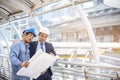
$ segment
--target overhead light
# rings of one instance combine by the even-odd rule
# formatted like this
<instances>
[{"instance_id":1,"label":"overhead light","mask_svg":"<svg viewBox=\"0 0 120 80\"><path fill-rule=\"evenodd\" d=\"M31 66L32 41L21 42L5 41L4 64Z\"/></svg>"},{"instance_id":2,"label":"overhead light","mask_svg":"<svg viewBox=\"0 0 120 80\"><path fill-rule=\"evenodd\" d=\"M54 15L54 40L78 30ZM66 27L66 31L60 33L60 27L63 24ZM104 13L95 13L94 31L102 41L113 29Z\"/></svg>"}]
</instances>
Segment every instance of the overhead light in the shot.
<instances>
[{"instance_id":1,"label":"overhead light","mask_svg":"<svg viewBox=\"0 0 120 80\"><path fill-rule=\"evenodd\" d=\"M104 2L104 4L109 6L112 7L116 8L120 8L120 0L104 0L103 4Z\"/></svg>"}]
</instances>

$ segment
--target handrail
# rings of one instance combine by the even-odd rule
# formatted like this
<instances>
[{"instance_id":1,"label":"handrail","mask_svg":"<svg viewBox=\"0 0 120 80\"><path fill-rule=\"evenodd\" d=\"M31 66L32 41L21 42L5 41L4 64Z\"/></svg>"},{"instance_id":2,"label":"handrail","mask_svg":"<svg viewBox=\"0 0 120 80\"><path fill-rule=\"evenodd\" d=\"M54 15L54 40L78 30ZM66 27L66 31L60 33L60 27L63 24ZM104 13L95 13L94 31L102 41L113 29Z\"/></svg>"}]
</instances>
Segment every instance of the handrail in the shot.
<instances>
[{"instance_id":1,"label":"handrail","mask_svg":"<svg viewBox=\"0 0 120 80\"><path fill-rule=\"evenodd\" d=\"M87 74L99 76L112 78L117 78L117 76L113 75L108 74L110 75L107 74L99 73L88 72L86 72Z\"/></svg>"},{"instance_id":2,"label":"handrail","mask_svg":"<svg viewBox=\"0 0 120 80\"><path fill-rule=\"evenodd\" d=\"M100 61L103 63L112 64L110 65L120 66L120 59L118 58L108 56L102 55L100 57Z\"/></svg>"},{"instance_id":3,"label":"handrail","mask_svg":"<svg viewBox=\"0 0 120 80\"><path fill-rule=\"evenodd\" d=\"M9 57L8 54L0 54L0 76L1 74L0 79L2 78L6 80L9 79L11 80L11 70L10 66L11 66L9 61Z\"/></svg>"},{"instance_id":4,"label":"handrail","mask_svg":"<svg viewBox=\"0 0 120 80\"><path fill-rule=\"evenodd\" d=\"M9 57L8 54L0 54L0 57L7 57L8 58Z\"/></svg>"},{"instance_id":5,"label":"handrail","mask_svg":"<svg viewBox=\"0 0 120 80\"><path fill-rule=\"evenodd\" d=\"M58 70L54 70L54 73L58 72L56 73L62 73L71 75L81 75L79 74L78 73L81 73L84 74L82 73L86 74L99 76L112 78L117 78L117 76L115 75L113 75L102 73L89 72L84 73L84 71L82 70L70 69L63 68L63 70L62 71ZM73 71L72 73L70 72L69 71ZM74 72L77 72L76 74ZM64 70L69 70L67 71ZM54 68L54 67L53 66L53 68ZM56 69L56 68L55 67L55 69Z\"/></svg>"},{"instance_id":6,"label":"handrail","mask_svg":"<svg viewBox=\"0 0 120 80\"><path fill-rule=\"evenodd\" d=\"M120 67L116 66L107 65L99 64L86 63L80 63L73 61L65 61L59 60L56 62L64 64L66 64L76 65L81 66L85 66L87 67L98 68L108 69L111 70L109 69L113 70L120 71Z\"/></svg>"},{"instance_id":7,"label":"handrail","mask_svg":"<svg viewBox=\"0 0 120 80\"><path fill-rule=\"evenodd\" d=\"M108 59L120 61L120 59L118 58L108 56L102 55L99 57L107 58Z\"/></svg>"},{"instance_id":8,"label":"handrail","mask_svg":"<svg viewBox=\"0 0 120 80\"><path fill-rule=\"evenodd\" d=\"M56 66L52 66L53 70L55 74L56 75L60 74L64 76L61 77L65 78L63 77L67 77L67 75L73 76L77 76L76 77L80 75L82 75L85 79L86 80L87 80L87 76L92 75L94 75L94 77L97 76L101 76L101 79L103 77L104 77L112 79L118 79L119 80L120 75L119 71L120 73L120 67L116 66L106 65L100 64L86 63L80 63L73 61L64 61L59 59L59 61L58 59L56 63L58 64L57 68ZM105 71L109 70L107 71L112 70L113 72L113 74L108 73L104 72L105 73L101 72L99 72L95 71L97 72L93 71L92 73L91 69L95 70L97 68L101 69L99 70L105 70ZM80 67L73 67L69 68L61 65L63 65L63 64L67 65L80 66ZM100 77L96 77L96 78L100 78ZM81 66L81 69L80 68Z\"/></svg>"},{"instance_id":9,"label":"handrail","mask_svg":"<svg viewBox=\"0 0 120 80\"><path fill-rule=\"evenodd\" d=\"M62 48L60 47L64 48L68 48L66 47L71 48L87 48L91 49L92 44L91 46L90 42L51 42L55 48ZM99 48L120 48L120 43L114 42L98 42L96 43ZM63 47L63 45L64 45L64 46Z\"/></svg>"}]
</instances>

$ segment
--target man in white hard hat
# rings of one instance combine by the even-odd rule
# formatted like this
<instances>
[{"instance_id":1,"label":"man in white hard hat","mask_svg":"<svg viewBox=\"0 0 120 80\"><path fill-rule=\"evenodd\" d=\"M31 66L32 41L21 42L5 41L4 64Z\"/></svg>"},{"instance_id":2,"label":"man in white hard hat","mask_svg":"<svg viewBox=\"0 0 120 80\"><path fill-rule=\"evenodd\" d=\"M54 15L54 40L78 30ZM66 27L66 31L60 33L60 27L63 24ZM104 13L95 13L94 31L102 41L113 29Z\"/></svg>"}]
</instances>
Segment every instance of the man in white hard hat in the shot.
<instances>
[{"instance_id":1,"label":"man in white hard hat","mask_svg":"<svg viewBox=\"0 0 120 80\"><path fill-rule=\"evenodd\" d=\"M37 50L42 49L42 51L52 55L56 55L56 53L51 43L47 42L46 41L49 35L49 29L45 27L43 28L41 28L39 33L38 36L38 41L33 42L29 45L31 45L29 49L30 49L30 55L31 57L35 54ZM41 75L36 79L32 79L35 80L52 80L51 75L52 77L52 72L50 66L47 70L42 72ZM41 64L41 66L42 66L42 65Z\"/></svg>"}]
</instances>

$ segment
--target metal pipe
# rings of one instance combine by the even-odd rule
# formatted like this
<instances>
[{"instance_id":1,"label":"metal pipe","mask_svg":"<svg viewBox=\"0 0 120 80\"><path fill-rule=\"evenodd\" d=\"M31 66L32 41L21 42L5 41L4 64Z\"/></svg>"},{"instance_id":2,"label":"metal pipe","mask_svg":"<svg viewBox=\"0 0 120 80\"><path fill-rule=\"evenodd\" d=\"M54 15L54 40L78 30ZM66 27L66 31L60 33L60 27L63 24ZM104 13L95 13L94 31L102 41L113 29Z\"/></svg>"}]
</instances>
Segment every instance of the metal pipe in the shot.
<instances>
[{"instance_id":1,"label":"metal pipe","mask_svg":"<svg viewBox=\"0 0 120 80\"><path fill-rule=\"evenodd\" d=\"M10 48L8 39L6 37L2 31L0 29L0 32L2 36L6 43L6 46L9 54L10 49L9 51L9 47Z\"/></svg>"},{"instance_id":2,"label":"metal pipe","mask_svg":"<svg viewBox=\"0 0 120 80\"><path fill-rule=\"evenodd\" d=\"M95 68L101 68L111 70L120 71L120 67L119 66L115 66L105 65L98 64L86 63L80 63L73 61L66 61L58 60L57 63L66 64L76 65L81 66L85 66Z\"/></svg>"},{"instance_id":3,"label":"metal pipe","mask_svg":"<svg viewBox=\"0 0 120 80\"><path fill-rule=\"evenodd\" d=\"M89 38L91 42L92 46L93 53L94 57L94 63L95 63L99 64L100 58L99 60L99 55L98 48L96 44L96 41L94 33L92 29L92 27L90 23L90 22L82 9L82 8L77 5L78 6L75 6L76 11L78 12L81 17L84 24L85 25L88 32Z\"/></svg>"},{"instance_id":4,"label":"metal pipe","mask_svg":"<svg viewBox=\"0 0 120 80\"><path fill-rule=\"evenodd\" d=\"M56 7L54 7L48 10L44 11L40 12L42 11L36 12L34 13L36 14L30 14L34 16L35 16L43 14L54 11L60 9L61 9L72 6L74 4L71 2L67 2L69 3L64 3L64 5L60 5ZM78 2L74 5L78 5L77 4L89 1L90 0L81 0L83 1L79 0L73 0L73 2Z\"/></svg>"},{"instance_id":5,"label":"metal pipe","mask_svg":"<svg viewBox=\"0 0 120 80\"><path fill-rule=\"evenodd\" d=\"M10 23L11 25L18 35L20 40L21 38L22 40L22 37L20 33L13 23L11 21Z\"/></svg>"},{"instance_id":6,"label":"metal pipe","mask_svg":"<svg viewBox=\"0 0 120 80\"><path fill-rule=\"evenodd\" d=\"M37 23L38 28L41 29L43 27L41 23L37 17L33 17L33 20L34 18L36 25Z\"/></svg>"},{"instance_id":7,"label":"metal pipe","mask_svg":"<svg viewBox=\"0 0 120 80\"><path fill-rule=\"evenodd\" d=\"M81 74L83 74L85 76L85 80L87 80L88 75L91 75L102 76L98 78L105 77L112 78L117 78L115 74L114 75L110 74L103 73L99 73L87 70L91 68L93 69L94 68L98 68L107 69L109 73L109 70L115 70L115 73L117 71L119 72L120 69L119 67L116 67L116 70L115 67L116 66L108 66L110 65L106 66L101 65L95 64L97 65L93 64L89 65L91 63L84 63L86 64L82 63L84 64L78 62L72 61L65 61L61 60L63 61L59 60L56 62L61 64L62 65L59 67L52 66L54 73L61 73L67 75L72 75L73 77L73 75L77 76ZM81 66L82 69L79 68L81 67L77 67L76 69L71 68L67 68L63 65L62 64L66 64L64 65L68 64L67 65L69 64L74 65ZM76 72L77 72L77 74L73 73ZM119 68L119 70L117 69L118 68ZM83 69L84 67L84 71ZM95 77L97 78L99 77ZM119 78L119 75L118 76Z\"/></svg>"},{"instance_id":8,"label":"metal pipe","mask_svg":"<svg viewBox=\"0 0 120 80\"><path fill-rule=\"evenodd\" d=\"M25 19L31 16L34 16L32 17L43 14L54 11L60 9L72 6L72 3L67 3L69 4L65 4L58 7L52 8L48 10L40 12L42 11L37 12L39 11L29 14L31 15L29 15L25 16L21 18L18 18L14 20L9 20L9 22L13 22L21 19ZM75 4L77 4L89 1L90 0L81 0L83 1L79 0L74 0L74 2L78 2ZM43 7L45 6L40 6ZM3 25L5 24L0 24ZM55 0L55 2L56 2L56 1ZM35 9L36 9L36 8L35 7Z\"/></svg>"}]
</instances>

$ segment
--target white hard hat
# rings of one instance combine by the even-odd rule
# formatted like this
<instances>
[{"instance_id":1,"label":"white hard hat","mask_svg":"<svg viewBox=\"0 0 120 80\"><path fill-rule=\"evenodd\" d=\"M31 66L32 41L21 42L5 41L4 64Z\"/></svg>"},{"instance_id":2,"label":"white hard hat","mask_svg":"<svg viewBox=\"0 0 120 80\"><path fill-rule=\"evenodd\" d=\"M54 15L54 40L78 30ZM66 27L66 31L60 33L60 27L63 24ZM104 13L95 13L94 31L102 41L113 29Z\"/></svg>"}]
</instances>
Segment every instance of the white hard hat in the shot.
<instances>
[{"instance_id":1,"label":"white hard hat","mask_svg":"<svg viewBox=\"0 0 120 80\"><path fill-rule=\"evenodd\" d=\"M50 35L49 34L49 29L45 27L43 27L42 29L41 27L39 34L40 32L43 33Z\"/></svg>"}]
</instances>

